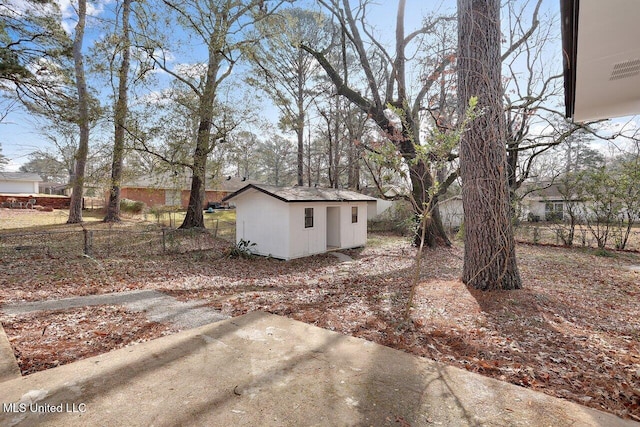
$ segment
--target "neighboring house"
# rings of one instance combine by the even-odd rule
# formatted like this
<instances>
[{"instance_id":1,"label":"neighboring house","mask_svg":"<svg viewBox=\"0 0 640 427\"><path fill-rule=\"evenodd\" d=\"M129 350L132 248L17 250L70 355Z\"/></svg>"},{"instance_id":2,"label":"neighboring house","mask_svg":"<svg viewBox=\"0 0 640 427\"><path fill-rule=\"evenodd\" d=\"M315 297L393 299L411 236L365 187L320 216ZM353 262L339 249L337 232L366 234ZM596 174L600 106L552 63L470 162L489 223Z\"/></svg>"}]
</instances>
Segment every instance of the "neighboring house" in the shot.
<instances>
[{"instance_id":1,"label":"neighboring house","mask_svg":"<svg viewBox=\"0 0 640 427\"><path fill-rule=\"evenodd\" d=\"M542 188L536 189L527 193L520 202L519 216L522 220L535 222L540 221L551 221L564 220L567 212L567 203L582 203L582 201L577 199L567 198L561 194L556 183ZM461 226L464 220L464 213L461 196L457 195L445 200L440 201L438 204L443 225L446 228L453 228Z\"/></svg>"},{"instance_id":2,"label":"neighboring house","mask_svg":"<svg viewBox=\"0 0 640 427\"><path fill-rule=\"evenodd\" d=\"M456 228L461 226L464 220L464 212L462 202L462 196L457 195L438 202L439 211L442 223L445 228L448 229Z\"/></svg>"},{"instance_id":3,"label":"neighboring house","mask_svg":"<svg viewBox=\"0 0 640 427\"><path fill-rule=\"evenodd\" d=\"M565 203L573 202L561 194L557 185L549 185L551 186L535 190L525 195L521 201L521 217L526 220L535 222L538 221L546 221L563 220L566 210Z\"/></svg>"},{"instance_id":4,"label":"neighboring house","mask_svg":"<svg viewBox=\"0 0 640 427\"><path fill-rule=\"evenodd\" d=\"M364 188L360 191L364 194L375 198L376 199L368 202L367 219L371 220L381 215L395 205L397 200L393 199L399 199L409 191L398 186L390 186L384 194L385 199L376 197L380 193L377 187L368 187Z\"/></svg>"},{"instance_id":5,"label":"neighboring house","mask_svg":"<svg viewBox=\"0 0 640 427\"><path fill-rule=\"evenodd\" d=\"M39 193L43 194L54 195L66 195L66 191L70 184L63 184L52 182L40 182L39 185Z\"/></svg>"},{"instance_id":6,"label":"neighboring house","mask_svg":"<svg viewBox=\"0 0 640 427\"><path fill-rule=\"evenodd\" d=\"M137 179L126 181L121 185L121 198L144 202L148 206L177 206L185 209L188 205L191 183L191 178L182 176L174 176L167 174L154 176L137 178ZM227 176L215 181L213 180L207 182L208 186L205 192L204 208L208 203L221 202L224 197L250 183L258 183L255 181L248 180L238 177Z\"/></svg>"},{"instance_id":7,"label":"neighboring house","mask_svg":"<svg viewBox=\"0 0 640 427\"><path fill-rule=\"evenodd\" d=\"M640 113L640 33L640 26L637 21L640 16L640 0L561 0L561 13L563 48L566 115L577 121L585 121L624 116Z\"/></svg>"},{"instance_id":8,"label":"neighboring house","mask_svg":"<svg viewBox=\"0 0 640 427\"><path fill-rule=\"evenodd\" d=\"M367 203L376 199L356 192L346 190L303 187L280 187L264 185L250 184L227 196L222 200L235 203L236 209L236 239L238 243L242 240L257 244L251 250L256 254L288 260L326 252L331 250L361 247L367 243Z\"/></svg>"},{"instance_id":9,"label":"neighboring house","mask_svg":"<svg viewBox=\"0 0 640 427\"><path fill-rule=\"evenodd\" d=\"M39 184L42 180L39 175L34 173L12 172L0 172L0 193L9 194L35 194L39 193Z\"/></svg>"}]
</instances>

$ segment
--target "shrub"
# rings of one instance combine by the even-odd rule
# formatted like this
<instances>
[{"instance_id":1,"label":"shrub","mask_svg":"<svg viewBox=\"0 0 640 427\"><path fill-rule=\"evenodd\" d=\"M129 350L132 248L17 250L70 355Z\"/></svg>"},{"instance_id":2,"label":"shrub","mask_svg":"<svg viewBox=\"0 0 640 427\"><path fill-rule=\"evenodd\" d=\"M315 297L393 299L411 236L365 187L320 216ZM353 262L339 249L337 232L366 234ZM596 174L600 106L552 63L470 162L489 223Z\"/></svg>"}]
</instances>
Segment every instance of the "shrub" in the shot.
<instances>
[{"instance_id":1,"label":"shrub","mask_svg":"<svg viewBox=\"0 0 640 427\"><path fill-rule=\"evenodd\" d=\"M120 210L127 213L134 214L138 214L142 213L146 206L144 202L125 199L121 199L120 204Z\"/></svg>"},{"instance_id":2,"label":"shrub","mask_svg":"<svg viewBox=\"0 0 640 427\"><path fill-rule=\"evenodd\" d=\"M230 258L242 258L249 259L253 257L253 253L251 252L251 248L257 244L246 240L242 239L234 246L230 249L227 256Z\"/></svg>"},{"instance_id":3,"label":"shrub","mask_svg":"<svg viewBox=\"0 0 640 427\"><path fill-rule=\"evenodd\" d=\"M404 236L412 234L414 231L416 226L415 219L410 203L406 201L398 200L386 211L377 217L369 221L369 229L372 231L380 231L393 232Z\"/></svg>"}]
</instances>

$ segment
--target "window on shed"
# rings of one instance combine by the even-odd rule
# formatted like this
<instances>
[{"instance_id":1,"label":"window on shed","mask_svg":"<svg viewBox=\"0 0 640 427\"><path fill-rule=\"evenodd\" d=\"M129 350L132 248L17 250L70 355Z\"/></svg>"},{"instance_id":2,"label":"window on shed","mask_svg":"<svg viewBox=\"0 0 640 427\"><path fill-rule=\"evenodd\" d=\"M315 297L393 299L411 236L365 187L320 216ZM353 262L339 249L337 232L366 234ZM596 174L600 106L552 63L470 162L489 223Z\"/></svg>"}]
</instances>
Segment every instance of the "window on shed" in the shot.
<instances>
[{"instance_id":1,"label":"window on shed","mask_svg":"<svg viewBox=\"0 0 640 427\"><path fill-rule=\"evenodd\" d=\"M358 207L352 207L351 212L352 219L351 217L352 224L353 223L357 223L358 221Z\"/></svg>"},{"instance_id":2,"label":"window on shed","mask_svg":"<svg viewBox=\"0 0 640 427\"><path fill-rule=\"evenodd\" d=\"M305 208L305 228L313 228L314 224L314 209L312 208Z\"/></svg>"}]
</instances>

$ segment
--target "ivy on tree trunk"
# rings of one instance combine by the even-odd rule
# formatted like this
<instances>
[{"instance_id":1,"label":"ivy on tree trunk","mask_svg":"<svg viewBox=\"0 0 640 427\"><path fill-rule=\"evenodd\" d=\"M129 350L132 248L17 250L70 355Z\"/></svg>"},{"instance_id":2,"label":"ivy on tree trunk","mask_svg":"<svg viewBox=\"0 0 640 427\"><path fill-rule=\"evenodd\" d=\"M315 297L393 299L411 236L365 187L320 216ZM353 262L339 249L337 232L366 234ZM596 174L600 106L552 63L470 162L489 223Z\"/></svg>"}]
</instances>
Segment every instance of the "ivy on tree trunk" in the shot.
<instances>
[{"instance_id":1,"label":"ivy on tree trunk","mask_svg":"<svg viewBox=\"0 0 640 427\"><path fill-rule=\"evenodd\" d=\"M464 112L471 98L476 97L481 114L471 121L461 141L460 166L464 212L465 238L463 282L480 290L515 289L521 288L521 281L516 261L515 248L510 210L505 141L505 118L502 104L503 90L501 82L501 65L500 0L458 0L458 106L460 113Z\"/></svg>"}]
</instances>

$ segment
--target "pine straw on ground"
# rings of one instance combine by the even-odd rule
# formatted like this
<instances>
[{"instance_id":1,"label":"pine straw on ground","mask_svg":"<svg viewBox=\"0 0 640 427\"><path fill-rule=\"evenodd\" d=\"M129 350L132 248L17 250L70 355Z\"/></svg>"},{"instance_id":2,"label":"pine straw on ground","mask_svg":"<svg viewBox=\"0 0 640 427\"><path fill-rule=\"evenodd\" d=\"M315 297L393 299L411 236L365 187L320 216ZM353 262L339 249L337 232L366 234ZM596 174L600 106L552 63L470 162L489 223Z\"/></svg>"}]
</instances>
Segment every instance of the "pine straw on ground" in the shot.
<instances>
[{"instance_id":1,"label":"pine straw on ground","mask_svg":"<svg viewBox=\"0 0 640 427\"><path fill-rule=\"evenodd\" d=\"M0 259L0 269L10 273L10 278L0 278L0 302L10 302L134 289L157 289L181 299L203 299L226 314L237 316L253 310L263 310L365 339L640 421L640 274L627 267L640 264L640 255L619 253L607 258L588 251L523 245L518 246L519 265L524 284L523 290L485 293L469 289L459 281L463 253L459 247L426 251L410 322L405 322L401 316L408 294L415 250L399 237L374 235L366 249L348 251L355 261L343 264L329 254L285 262L265 258L225 259L223 242L217 250L168 256L150 256L143 259L72 260L59 266L46 258L9 266ZM145 320L122 311L104 319L112 326L106 330L117 335L112 348L107 340L88 340L96 349L95 353L167 333L165 328L143 327L139 334L130 325L148 325ZM51 314L23 316L4 316L0 318L21 358L31 351L19 343L34 340ZM67 336L91 336L98 326L77 321L79 311L55 312L56 320L73 326ZM79 346L75 354L70 342L64 346L70 361L91 355ZM39 362L42 368L65 362L53 352L48 360ZM121 323L122 316L132 319L130 323Z\"/></svg>"},{"instance_id":2,"label":"pine straw on ground","mask_svg":"<svg viewBox=\"0 0 640 427\"><path fill-rule=\"evenodd\" d=\"M16 358L22 374L26 375L76 361L130 345L146 341L175 331L165 325L147 320L144 314L127 311L117 306L104 305L56 311L39 312L2 318L2 323L13 347Z\"/></svg>"}]
</instances>

